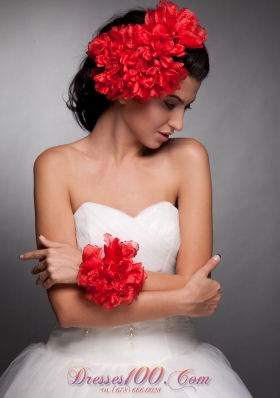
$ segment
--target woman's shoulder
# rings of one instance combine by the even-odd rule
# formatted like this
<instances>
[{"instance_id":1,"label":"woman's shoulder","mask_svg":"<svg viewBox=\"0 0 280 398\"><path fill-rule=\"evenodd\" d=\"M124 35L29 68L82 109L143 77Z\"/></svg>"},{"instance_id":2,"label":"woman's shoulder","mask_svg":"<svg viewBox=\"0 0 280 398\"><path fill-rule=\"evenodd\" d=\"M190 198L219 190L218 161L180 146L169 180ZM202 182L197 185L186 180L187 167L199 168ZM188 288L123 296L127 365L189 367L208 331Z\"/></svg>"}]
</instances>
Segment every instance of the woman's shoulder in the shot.
<instances>
[{"instance_id":1,"label":"woman's shoulder","mask_svg":"<svg viewBox=\"0 0 280 398\"><path fill-rule=\"evenodd\" d=\"M188 165L193 162L197 163L198 162L203 162L208 161L208 153L206 149L202 143L197 140L193 138L172 138L168 143L167 152L168 150L169 155L173 161L177 164L182 165L187 163Z\"/></svg>"},{"instance_id":2,"label":"woman's shoulder","mask_svg":"<svg viewBox=\"0 0 280 398\"><path fill-rule=\"evenodd\" d=\"M71 160L75 155L77 151L76 146L81 140L71 143L54 146L49 148L45 150L40 154L39 154L34 163L34 168L58 168L60 169L67 165L68 166L72 163Z\"/></svg>"}]
</instances>

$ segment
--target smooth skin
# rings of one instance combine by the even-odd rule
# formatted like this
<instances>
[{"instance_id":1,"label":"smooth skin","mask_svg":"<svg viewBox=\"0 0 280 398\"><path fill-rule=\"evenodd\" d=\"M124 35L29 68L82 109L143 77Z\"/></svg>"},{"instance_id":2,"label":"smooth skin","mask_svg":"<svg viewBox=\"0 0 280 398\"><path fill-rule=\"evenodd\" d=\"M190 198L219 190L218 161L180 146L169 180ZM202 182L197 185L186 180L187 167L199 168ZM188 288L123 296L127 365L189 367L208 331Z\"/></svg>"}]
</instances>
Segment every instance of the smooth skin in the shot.
<instances>
[{"instance_id":1,"label":"smooth skin","mask_svg":"<svg viewBox=\"0 0 280 398\"><path fill-rule=\"evenodd\" d=\"M191 317L211 315L217 307L220 297L220 284L208 277L220 260L219 255L211 258L212 246L212 202L211 179L208 155L203 145L193 139L175 138L164 143L161 133L170 134L183 129L184 112L195 99L201 82L188 76L173 95L162 98L154 98L141 105L132 100L117 100L100 117L92 133L77 142L48 149L37 158L34 167L34 190L37 242L38 250L24 254L20 258L42 260L33 270L34 275L40 273L37 282L46 288L51 305L62 327L109 327L177 315L183 315ZM77 248L73 213L85 202L95 202L118 209L133 217L146 208L163 200L178 206L181 238L181 245L177 256L176 275L147 271L148 265L144 266L148 276L140 293L130 306L119 306L109 311L85 298L84 289L76 285L77 271L83 255Z\"/></svg>"}]
</instances>

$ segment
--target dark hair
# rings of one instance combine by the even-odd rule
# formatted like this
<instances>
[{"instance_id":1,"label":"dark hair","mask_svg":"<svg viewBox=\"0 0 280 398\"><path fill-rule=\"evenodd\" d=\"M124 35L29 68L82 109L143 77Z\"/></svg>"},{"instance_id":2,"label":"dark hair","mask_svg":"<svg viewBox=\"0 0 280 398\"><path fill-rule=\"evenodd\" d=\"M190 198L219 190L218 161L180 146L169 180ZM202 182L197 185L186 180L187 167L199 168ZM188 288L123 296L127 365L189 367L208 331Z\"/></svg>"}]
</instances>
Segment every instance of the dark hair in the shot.
<instances>
[{"instance_id":1,"label":"dark hair","mask_svg":"<svg viewBox=\"0 0 280 398\"><path fill-rule=\"evenodd\" d=\"M104 94L101 94L96 91L94 82L90 76L91 70L97 66L94 60L86 57L81 63L78 71L71 82L68 93L68 100L66 103L67 107L72 111L74 117L79 125L85 130L91 132L100 116L103 112L112 102L106 98ZM186 54L181 58L174 57L175 61L183 62L191 77L195 78L200 81L206 78L209 72L209 59L206 47L203 44L203 48L197 49L188 49ZM121 15L114 15L106 24L99 28L94 37L99 34L108 32L114 26L144 24L144 18L147 11L139 8L130 10Z\"/></svg>"}]
</instances>

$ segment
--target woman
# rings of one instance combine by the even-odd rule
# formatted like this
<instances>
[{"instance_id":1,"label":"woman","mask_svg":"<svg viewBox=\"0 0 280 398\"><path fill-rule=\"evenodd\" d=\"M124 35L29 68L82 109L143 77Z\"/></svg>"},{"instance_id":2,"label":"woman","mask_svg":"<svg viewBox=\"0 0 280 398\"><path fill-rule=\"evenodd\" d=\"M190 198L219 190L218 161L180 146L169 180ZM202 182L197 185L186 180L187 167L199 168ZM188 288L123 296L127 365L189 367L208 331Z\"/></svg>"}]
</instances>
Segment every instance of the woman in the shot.
<instances>
[{"instance_id":1,"label":"woman","mask_svg":"<svg viewBox=\"0 0 280 398\"><path fill-rule=\"evenodd\" d=\"M0 397L79 397L100 396L105 393L115 393L122 397L151 393L166 397L251 397L247 389L219 350L197 339L191 317L212 315L220 298L220 285L209 278L209 273L218 265L219 255L211 258L212 242L211 185L208 157L205 149L197 140L180 138L169 140L170 135L182 129L184 113L195 99L199 88L209 69L208 56L204 43L206 34L193 13L186 9L179 11L177 5L162 0L155 11L133 10L110 21L89 45L88 56L82 64L70 87L68 105L80 125L91 133L77 142L48 149L37 158L34 166L36 225L38 250L22 255L22 259L36 258L41 260L32 272L39 275L37 282L45 287L58 321L46 345L42 343L29 346L14 360L1 378ZM104 263L114 247L131 250L124 260L131 268L127 273L127 281L133 276L133 283L123 284L119 294L108 294L104 285L97 288L90 280L92 273L85 271L90 256L92 268L99 261L104 239L106 243ZM104 282L100 266L94 275ZM132 262L132 251L137 258ZM122 287L130 285L129 291Z\"/></svg>"}]
</instances>

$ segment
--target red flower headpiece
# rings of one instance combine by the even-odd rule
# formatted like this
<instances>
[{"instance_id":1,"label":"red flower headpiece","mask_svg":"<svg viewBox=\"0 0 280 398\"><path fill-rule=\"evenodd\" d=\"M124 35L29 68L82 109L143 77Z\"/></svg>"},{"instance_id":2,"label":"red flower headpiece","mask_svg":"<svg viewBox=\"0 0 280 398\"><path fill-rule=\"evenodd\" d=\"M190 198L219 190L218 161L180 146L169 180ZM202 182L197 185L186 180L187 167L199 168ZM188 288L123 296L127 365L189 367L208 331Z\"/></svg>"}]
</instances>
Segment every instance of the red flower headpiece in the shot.
<instances>
[{"instance_id":1,"label":"red flower headpiece","mask_svg":"<svg viewBox=\"0 0 280 398\"><path fill-rule=\"evenodd\" d=\"M86 296L89 300L93 300L97 304L101 305L108 310L119 305L127 305L131 304L134 298L142 290L142 286L147 276L141 262L134 263L132 259L136 255L139 248L138 243L132 241L126 242L120 242L118 238L114 238L109 234L105 234L104 239L106 243L104 246L104 255L102 259L102 248L88 244L83 251L83 261L80 266L77 278L78 285L86 288Z\"/></svg>"},{"instance_id":2,"label":"red flower headpiece","mask_svg":"<svg viewBox=\"0 0 280 398\"><path fill-rule=\"evenodd\" d=\"M94 59L98 68L92 70L91 77L95 82L96 91L103 94L110 100L115 100L119 98L130 99L134 98L138 103L143 103L152 97L162 97L171 93L180 88L179 82L187 77L188 71L181 62L174 62L173 57L182 57L186 52L186 48L202 48L207 36L205 29L199 25L199 21L193 12L185 8L180 11L178 5L166 0L161 0L154 12L148 8L143 25L131 24L113 27L110 31L99 35L89 43L87 54L89 58ZM99 68L103 68L101 73Z\"/></svg>"}]
</instances>

